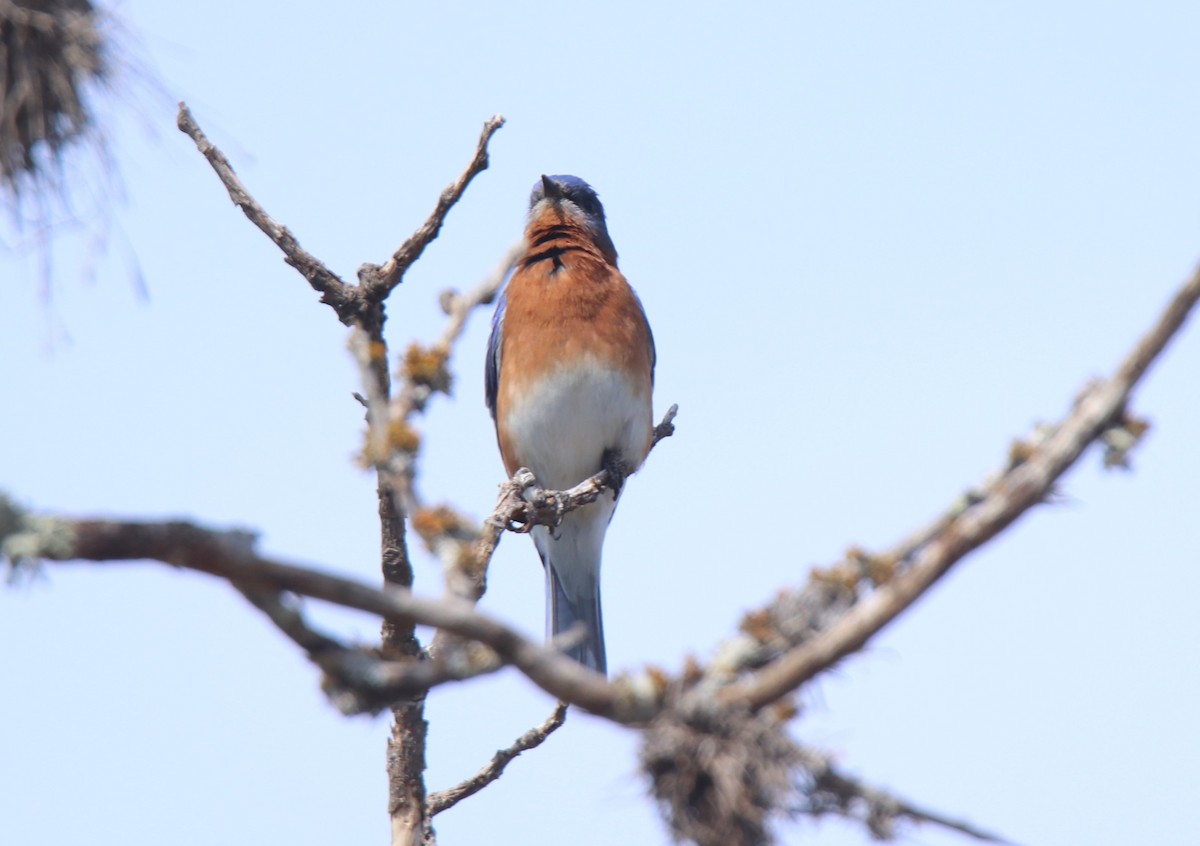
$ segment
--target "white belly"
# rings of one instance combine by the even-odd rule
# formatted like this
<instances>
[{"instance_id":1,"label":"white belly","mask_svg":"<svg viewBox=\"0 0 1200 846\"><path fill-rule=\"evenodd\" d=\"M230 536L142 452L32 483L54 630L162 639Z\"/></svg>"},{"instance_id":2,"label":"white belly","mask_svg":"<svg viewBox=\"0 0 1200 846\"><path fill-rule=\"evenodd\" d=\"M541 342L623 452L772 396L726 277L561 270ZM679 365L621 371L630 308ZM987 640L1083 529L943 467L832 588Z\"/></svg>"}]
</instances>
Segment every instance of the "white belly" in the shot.
<instances>
[{"instance_id":1,"label":"white belly","mask_svg":"<svg viewBox=\"0 0 1200 846\"><path fill-rule=\"evenodd\" d=\"M586 359L582 364L558 370L549 378L539 380L533 388L522 391L521 402L514 402L507 411L505 423L518 462L533 471L541 488L561 490L568 488L599 471L605 450L615 450L631 471L639 466L647 450L651 431L651 413L649 397L635 392L620 372Z\"/></svg>"}]
</instances>

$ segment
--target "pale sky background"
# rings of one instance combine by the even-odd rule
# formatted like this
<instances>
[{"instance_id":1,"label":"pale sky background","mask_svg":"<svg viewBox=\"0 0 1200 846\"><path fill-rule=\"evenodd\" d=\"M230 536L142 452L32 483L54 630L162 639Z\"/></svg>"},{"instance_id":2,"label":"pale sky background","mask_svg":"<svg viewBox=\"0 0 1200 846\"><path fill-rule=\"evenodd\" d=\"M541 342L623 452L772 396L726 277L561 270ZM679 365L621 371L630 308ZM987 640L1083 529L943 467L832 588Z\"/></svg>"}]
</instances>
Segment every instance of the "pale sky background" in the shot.
<instances>
[{"instance_id":1,"label":"pale sky background","mask_svg":"<svg viewBox=\"0 0 1200 846\"><path fill-rule=\"evenodd\" d=\"M1086 379L1110 372L1200 257L1200 7L1193 3L1065 3L609 4L128 3L118 7L163 92L132 89L110 134L123 192L82 194L80 206L105 209L55 242L51 301L44 302L33 240L6 224L0 260L0 487L37 509L255 527L268 554L378 580L373 480L353 465L362 422L344 326L231 203L206 163L174 126L174 101L183 98L265 207L343 277L395 250L470 158L482 121L497 111L509 119L492 144L492 161L390 303L392 350L441 332L437 293L478 282L520 233L528 190L541 172L580 174L601 192L623 269L643 298L659 347L655 411L680 403L679 431L629 484L606 547L604 591L610 665L617 670L652 662L673 670L731 633L740 615L855 544L879 550L933 516L1002 461L1011 440L1062 414ZM1094 452L1063 482L1061 503L1038 510L961 567L870 647L809 690L797 737L835 752L847 771L1025 844L1193 844L1200 825L1200 614L1196 612L1200 484L1200 327L1192 325L1152 372L1133 407L1155 422L1129 473L1103 472ZM61 566L0 593L0 840L13 844L383 844L386 840L384 719L339 717L299 652L223 583L156 565ZM566 727L482 794L436 819L441 844L668 844L636 766L637 735L573 713ZM483 516L503 475L481 391L486 314L477 314L458 352L456 396L437 400L427 421L423 490ZM513 672L431 694L428 786L438 790L467 776L551 710L553 701ZM531 543L511 536L494 561L484 608L536 635L543 629L542 575ZM858 844L868 839L859 827L805 820L780 829L785 843ZM374 620L323 611L318 619L344 637L374 639ZM418 590L440 591L438 566L416 546ZM905 841L933 846L965 840L918 828ZM107 218L106 252L92 248Z\"/></svg>"}]
</instances>

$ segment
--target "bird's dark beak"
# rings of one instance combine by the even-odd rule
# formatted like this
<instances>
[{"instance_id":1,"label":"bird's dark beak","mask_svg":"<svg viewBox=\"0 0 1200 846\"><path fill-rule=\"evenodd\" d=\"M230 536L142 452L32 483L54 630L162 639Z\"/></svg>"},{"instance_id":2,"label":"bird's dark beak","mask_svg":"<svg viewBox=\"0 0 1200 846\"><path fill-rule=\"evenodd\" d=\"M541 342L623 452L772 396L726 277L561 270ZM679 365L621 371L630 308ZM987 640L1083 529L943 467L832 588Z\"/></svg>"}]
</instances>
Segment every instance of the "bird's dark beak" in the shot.
<instances>
[{"instance_id":1,"label":"bird's dark beak","mask_svg":"<svg viewBox=\"0 0 1200 846\"><path fill-rule=\"evenodd\" d=\"M546 199L556 200L562 198L563 194L560 185L549 176L543 174L541 177L544 195Z\"/></svg>"}]
</instances>

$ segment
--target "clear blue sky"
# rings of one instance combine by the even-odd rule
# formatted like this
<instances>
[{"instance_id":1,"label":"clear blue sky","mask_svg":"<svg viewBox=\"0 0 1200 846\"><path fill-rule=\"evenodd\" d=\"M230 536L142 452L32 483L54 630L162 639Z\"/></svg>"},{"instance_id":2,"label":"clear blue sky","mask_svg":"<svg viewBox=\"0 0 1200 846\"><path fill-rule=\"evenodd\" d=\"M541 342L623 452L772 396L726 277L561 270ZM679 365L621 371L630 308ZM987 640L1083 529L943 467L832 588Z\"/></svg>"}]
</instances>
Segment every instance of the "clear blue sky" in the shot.
<instances>
[{"instance_id":1,"label":"clear blue sky","mask_svg":"<svg viewBox=\"0 0 1200 846\"><path fill-rule=\"evenodd\" d=\"M1190 3L1016 3L670 4L344 4L126 3L118 8L163 90L119 103L111 140L123 192L86 191L79 205L108 209L107 252L95 259L96 217L56 242L51 303L41 300L36 252L9 227L0 257L0 486L36 508L256 527L268 553L377 580L373 482L352 464L362 425L344 327L238 211L174 122L174 101L184 99L266 208L342 275L385 257L418 225L469 158L483 119L499 111L509 120L492 144L492 161L390 304L393 347L440 332L437 292L478 282L520 232L528 189L540 173L578 173L601 191L624 270L642 296L658 342L657 409L680 403L679 431L629 484L606 547L605 608L611 667L677 666L731 633L739 616L853 544L879 549L931 517L1002 460L1011 439L1062 413L1086 379L1109 371L1200 258L1200 8ZM1200 500L1200 327L1192 326L1152 373L1134 407L1155 421L1130 474L1102 472L1095 454L1064 482L1061 496L966 563L868 649L810 691L797 736L835 751L847 770L1025 843L1188 843L1200 825L1194 762L1200 756L1197 504ZM298 653L223 584L163 567L78 565L0 592L0 839L17 844L385 843L387 835L383 757L386 721L336 716ZM496 786L436 820L441 843L667 844L636 769L636 736L576 713L544 749L518 760ZM502 474L481 392L486 316L478 315L459 351L455 398L437 400L428 421L423 491L484 515ZM432 695L429 787L453 784L552 710L551 700L511 672ZM485 608L533 633L542 631L542 576L531 543L513 536L495 558ZM786 842L853 845L867 840L855 827L805 822L783 828ZM320 613L329 628L367 642L377 625L353 614ZM418 551L418 589L440 590L438 565ZM934 846L960 839L921 829L909 841Z\"/></svg>"}]
</instances>

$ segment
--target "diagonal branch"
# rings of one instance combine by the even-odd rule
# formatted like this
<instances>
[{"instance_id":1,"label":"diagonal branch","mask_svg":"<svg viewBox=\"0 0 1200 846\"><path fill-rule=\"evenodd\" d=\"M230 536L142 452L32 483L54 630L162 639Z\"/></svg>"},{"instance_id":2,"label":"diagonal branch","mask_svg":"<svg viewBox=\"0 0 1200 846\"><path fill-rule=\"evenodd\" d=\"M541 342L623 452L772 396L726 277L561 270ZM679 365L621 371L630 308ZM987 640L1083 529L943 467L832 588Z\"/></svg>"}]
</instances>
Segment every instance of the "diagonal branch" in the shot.
<instances>
[{"instance_id":1,"label":"diagonal branch","mask_svg":"<svg viewBox=\"0 0 1200 846\"><path fill-rule=\"evenodd\" d=\"M208 140L194 119L186 104L181 102L177 118L177 127L191 138L199 151L203 154L226 188L231 199L244 213L285 255L285 261L300 272L314 289L321 294L321 301L331 306L345 325L352 325L361 317L363 306L360 294L355 287L344 282L319 260L302 248L292 233L272 218L253 197L245 187L222 152Z\"/></svg>"},{"instance_id":2,"label":"diagonal branch","mask_svg":"<svg viewBox=\"0 0 1200 846\"><path fill-rule=\"evenodd\" d=\"M441 336L435 344L435 348L451 350L460 337L465 327L467 318L476 307L492 304L513 267L526 248L523 240L511 245L492 272L473 288L463 294L449 289L443 292L439 299L442 308L449 319Z\"/></svg>"},{"instance_id":3,"label":"diagonal branch","mask_svg":"<svg viewBox=\"0 0 1200 846\"><path fill-rule=\"evenodd\" d=\"M1196 270L1110 379L1088 387L1065 418L1035 443L1023 445L1011 465L968 504L915 546L893 550L865 561L885 573L893 568L897 574L883 577L881 587L853 606L829 628L802 642L762 669L722 691L725 702L740 701L755 709L774 702L848 655L862 648L868 640L905 610L953 566L1011 524L1050 494L1053 484L1077 461L1087 446L1115 427L1129 425L1123 414L1131 392L1182 325L1200 297L1200 269ZM862 561L844 562L843 567L861 567Z\"/></svg>"},{"instance_id":4,"label":"diagonal branch","mask_svg":"<svg viewBox=\"0 0 1200 846\"><path fill-rule=\"evenodd\" d=\"M369 302L382 302L401 281L405 272L421 255L428 244L436 238L448 212L458 201L473 178L488 167L489 162L487 146L492 136L504 125L505 121L501 115L496 115L486 121L480 135L473 159L456 181L443 190L432 213L422 226L406 240L384 265L364 264L358 272L362 293Z\"/></svg>"},{"instance_id":5,"label":"diagonal branch","mask_svg":"<svg viewBox=\"0 0 1200 846\"><path fill-rule=\"evenodd\" d=\"M508 748L497 751L489 763L475 775L452 788L430 794L427 801L427 816L431 818L478 792L501 776L509 763L522 753L537 747L565 722L568 706L560 701L550 716L540 725L524 733Z\"/></svg>"},{"instance_id":6,"label":"diagonal branch","mask_svg":"<svg viewBox=\"0 0 1200 846\"><path fill-rule=\"evenodd\" d=\"M922 807L839 771L826 754L798 746L797 753L803 799L799 812L815 817L831 813L860 821L877 840L895 839L897 824L902 822L927 823L958 832L983 842L1006 843L1003 839L968 822L949 817L939 812Z\"/></svg>"},{"instance_id":7,"label":"diagonal branch","mask_svg":"<svg viewBox=\"0 0 1200 846\"><path fill-rule=\"evenodd\" d=\"M378 647L351 646L312 628L305 619L297 599L288 597L284 592L250 588L233 582L235 588L286 636L303 650L308 658L323 674L321 688L343 715L375 714L399 701L415 697L440 684L472 678L501 665L493 661L491 665L470 662L438 663L409 659L391 660L382 657Z\"/></svg>"},{"instance_id":8,"label":"diagonal branch","mask_svg":"<svg viewBox=\"0 0 1200 846\"><path fill-rule=\"evenodd\" d=\"M313 628L308 623L296 602L289 602L284 592L255 589L233 583L240 593L275 625L277 629L305 652L315 662L319 656L339 651L348 649L336 639Z\"/></svg>"}]
</instances>

